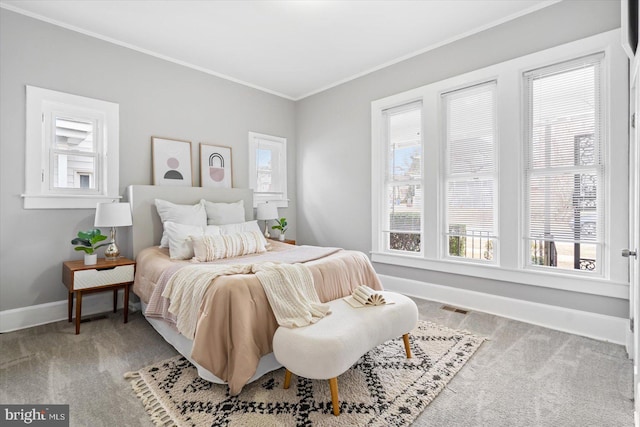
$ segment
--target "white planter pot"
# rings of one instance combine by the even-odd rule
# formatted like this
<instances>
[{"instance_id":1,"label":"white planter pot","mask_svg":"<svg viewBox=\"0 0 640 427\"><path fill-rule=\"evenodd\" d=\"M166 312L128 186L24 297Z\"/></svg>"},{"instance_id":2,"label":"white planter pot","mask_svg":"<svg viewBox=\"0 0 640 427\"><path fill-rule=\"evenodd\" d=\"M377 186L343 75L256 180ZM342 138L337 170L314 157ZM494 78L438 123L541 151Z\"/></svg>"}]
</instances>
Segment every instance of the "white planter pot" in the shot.
<instances>
[{"instance_id":1,"label":"white planter pot","mask_svg":"<svg viewBox=\"0 0 640 427\"><path fill-rule=\"evenodd\" d=\"M286 240L285 239L285 234L283 233L282 232L279 236L279 240L282 241Z\"/></svg>"},{"instance_id":2,"label":"white planter pot","mask_svg":"<svg viewBox=\"0 0 640 427\"><path fill-rule=\"evenodd\" d=\"M85 254L84 257L84 264L87 265L95 265L97 262L97 254Z\"/></svg>"}]
</instances>

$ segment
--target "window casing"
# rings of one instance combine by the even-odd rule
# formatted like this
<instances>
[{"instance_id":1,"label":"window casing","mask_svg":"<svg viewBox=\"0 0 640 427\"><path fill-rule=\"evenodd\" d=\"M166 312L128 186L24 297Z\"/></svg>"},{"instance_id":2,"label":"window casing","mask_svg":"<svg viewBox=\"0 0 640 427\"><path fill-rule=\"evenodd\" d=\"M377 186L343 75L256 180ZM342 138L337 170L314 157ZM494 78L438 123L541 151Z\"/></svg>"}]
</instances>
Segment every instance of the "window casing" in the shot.
<instances>
[{"instance_id":1,"label":"window casing","mask_svg":"<svg viewBox=\"0 0 640 427\"><path fill-rule=\"evenodd\" d=\"M525 193L527 218L525 232L525 240L527 248L525 261L528 266L560 269L599 273L602 267L602 256L604 213L603 207L606 196L605 170L606 132L603 128L604 107L601 94L603 53L593 55L537 69L524 74L526 125Z\"/></svg>"},{"instance_id":2,"label":"window casing","mask_svg":"<svg viewBox=\"0 0 640 427\"><path fill-rule=\"evenodd\" d=\"M34 87L27 86L26 172L26 191L23 196L25 209L36 208L95 208L96 203L110 201L118 199L118 162L119 144L118 105L113 103Z\"/></svg>"},{"instance_id":3,"label":"window casing","mask_svg":"<svg viewBox=\"0 0 640 427\"><path fill-rule=\"evenodd\" d=\"M287 173L286 138L279 137L252 132L249 132L249 187L254 190L254 208L260 203L270 202L275 204L278 207L288 207L287 186Z\"/></svg>"},{"instance_id":4,"label":"window casing","mask_svg":"<svg viewBox=\"0 0 640 427\"><path fill-rule=\"evenodd\" d=\"M627 265L619 260L617 248L627 246L628 230L626 215L628 211L627 152L627 60L619 44L619 30L614 30L447 79L372 102L372 261L380 263L479 277L490 279L626 299L628 291ZM599 96L606 112L601 118L602 139L611 142L601 146L603 165L594 166L602 176L598 191L598 208L602 214L601 221L597 222L600 268L590 272L573 269L546 268L530 264L528 190L527 109L523 107L526 96L524 75L529 72L597 54L604 54L600 68L602 84ZM461 221L449 214L452 208L448 181L472 177L473 173L459 166L451 167L451 152L446 151L453 138L447 136L446 108L447 96L481 87L495 81L495 130L494 149L495 169L484 170L476 175L478 179L493 180L493 185L485 185L486 201L493 200L492 260L451 255L449 245L451 236L450 227ZM387 226L386 207L386 149L385 112L414 102L420 102L422 106L423 155L422 160L423 187L422 240L421 253L415 253L390 250L383 236ZM590 135L576 134L575 144L583 147L590 142ZM593 215L583 211L581 220L593 230ZM465 153L457 159L466 160ZM489 188L493 189L493 198L489 194Z\"/></svg>"}]
</instances>

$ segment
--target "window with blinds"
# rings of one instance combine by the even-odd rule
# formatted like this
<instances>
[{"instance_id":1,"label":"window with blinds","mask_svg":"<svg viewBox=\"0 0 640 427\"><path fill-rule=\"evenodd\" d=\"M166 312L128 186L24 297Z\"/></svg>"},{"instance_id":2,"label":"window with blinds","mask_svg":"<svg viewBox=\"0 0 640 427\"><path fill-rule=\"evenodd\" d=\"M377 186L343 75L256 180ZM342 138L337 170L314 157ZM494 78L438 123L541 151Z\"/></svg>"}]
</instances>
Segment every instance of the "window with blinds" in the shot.
<instances>
[{"instance_id":1,"label":"window with blinds","mask_svg":"<svg viewBox=\"0 0 640 427\"><path fill-rule=\"evenodd\" d=\"M384 198L386 202L382 228L387 249L394 251L401 251L413 253L422 253L423 237L422 227L423 219L423 195L422 146L423 142L422 133L422 102L416 102L392 108L383 111L383 120L387 142L385 191Z\"/></svg>"},{"instance_id":2,"label":"window with blinds","mask_svg":"<svg viewBox=\"0 0 640 427\"><path fill-rule=\"evenodd\" d=\"M485 83L442 94L442 110L444 137L445 165L443 187L445 214L444 219L445 253L449 256L494 263L497 250L497 235L496 230L497 188L496 142L497 136L496 91L496 81Z\"/></svg>"},{"instance_id":3,"label":"window with blinds","mask_svg":"<svg viewBox=\"0 0 640 427\"><path fill-rule=\"evenodd\" d=\"M604 173L603 104L601 100L601 70L604 54L600 53L524 73L527 143L525 169L527 218L525 242L528 264L570 270L583 270L597 272L601 270L604 185L603 181Z\"/></svg>"}]
</instances>

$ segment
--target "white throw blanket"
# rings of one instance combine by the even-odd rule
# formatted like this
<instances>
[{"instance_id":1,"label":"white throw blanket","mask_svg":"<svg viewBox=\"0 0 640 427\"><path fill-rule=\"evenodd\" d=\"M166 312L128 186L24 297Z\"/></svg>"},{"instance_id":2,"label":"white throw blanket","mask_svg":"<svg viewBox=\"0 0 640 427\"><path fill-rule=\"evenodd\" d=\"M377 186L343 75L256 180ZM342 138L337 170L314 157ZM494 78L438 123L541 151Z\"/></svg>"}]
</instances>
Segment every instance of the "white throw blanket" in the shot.
<instances>
[{"instance_id":1,"label":"white throw blanket","mask_svg":"<svg viewBox=\"0 0 640 427\"><path fill-rule=\"evenodd\" d=\"M176 316L176 326L179 332L190 339L194 339L200 306L205 294L213 280L219 276L235 274L248 274L252 272L252 265L209 265L205 267L201 265L186 266L173 273L161 295L170 300L169 312Z\"/></svg>"},{"instance_id":2,"label":"white throw blanket","mask_svg":"<svg viewBox=\"0 0 640 427\"><path fill-rule=\"evenodd\" d=\"M331 312L328 304L321 304L313 283L313 277L308 267L302 264L282 264L266 263L254 265L254 270L265 291L267 297L279 325L290 328L305 326L316 322Z\"/></svg>"},{"instance_id":3,"label":"white throw blanket","mask_svg":"<svg viewBox=\"0 0 640 427\"><path fill-rule=\"evenodd\" d=\"M162 295L170 300L169 312L176 316L176 326L179 332L190 339L194 339L199 313L199 309L205 294L214 279L223 275L255 273L263 287L279 325L287 327L299 327L314 323L329 313L329 306L321 303L313 284L313 277L308 268L302 264L283 264L265 263L263 264L228 265L204 265L185 266L174 273L168 281Z\"/></svg>"}]
</instances>

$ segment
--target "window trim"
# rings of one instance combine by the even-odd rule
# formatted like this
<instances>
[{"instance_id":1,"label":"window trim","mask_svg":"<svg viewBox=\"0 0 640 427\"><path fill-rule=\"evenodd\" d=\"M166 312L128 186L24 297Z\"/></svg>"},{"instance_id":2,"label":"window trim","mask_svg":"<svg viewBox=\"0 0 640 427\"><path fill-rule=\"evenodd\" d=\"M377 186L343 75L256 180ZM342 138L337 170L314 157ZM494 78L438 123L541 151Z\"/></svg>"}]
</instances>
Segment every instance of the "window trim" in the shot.
<instances>
[{"instance_id":1,"label":"window trim","mask_svg":"<svg viewBox=\"0 0 640 427\"><path fill-rule=\"evenodd\" d=\"M276 207L287 208L289 202L287 189L288 173L287 150L287 138L275 136L250 131L248 134L249 157L248 161L249 187L254 190L253 207L257 208L258 204L267 202L275 204ZM265 140L277 144L281 144L279 151L282 158L282 162L283 166L279 171L283 185L281 197L270 197L255 191L257 184L256 153L258 147L257 140L260 139Z\"/></svg>"},{"instance_id":2,"label":"window trim","mask_svg":"<svg viewBox=\"0 0 640 427\"><path fill-rule=\"evenodd\" d=\"M609 265L604 260L606 239L605 230L608 222L607 199L610 199L610 175L606 169L609 161L608 151L610 147L608 113L607 104L610 94L606 84L606 75L605 68L610 65L605 52L601 50L588 55L576 56L570 59L535 68L521 73L522 85L521 109L523 118L522 127L523 134L522 179L522 199L523 209L522 236L523 240L522 261L523 268L528 270L549 271L565 271L575 275L582 275L586 277L607 277ZM596 88L599 105L598 116L601 122L594 124L599 137L598 163L591 166L580 166L557 168L529 168L528 164L532 156L530 111L529 106L531 98L529 76L538 74L539 70L552 69L561 70L572 64L583 62L591 58L597 58L598 65L597 70L600 86ZM547 176L553 176L563 172L574 172L580 169L595 173L599 179L596 198L599 227L598 232L599 237L598 241L593 243L596 247L598 264L594 272L571 269L563 269L533 264L530 259L530 253L526 248L527 242L531 242L530 220L530 194L528 190L528 185L532 177Z\"/></svg>"},{"instance_id":3,"label":"window trim","mask_svg":"<svg viewBox=\"0 0 640 427\"><path fill-rule=\"evenodd\" d=\"M24 209L78 209L95 208L97 203L119 200L119 104L26 85L26 132L25 155L25 193L21 195L24 200ZM67 191L52 191L49 187L51 165L49 151L51 145L47 143L45 135L51 135L50 130L46 130L43 125L45 112L53 110L70 114L74 113L79 114L83 112L92 117L103 118L99 131L103 134L100 139L102 146L97 149L96 168L93 178L99 182L97 190L71 192Z\"/></svg>"},{"instance_id":4,"label":"window trim","mask_svg":"<svg viewBox=\"0 0 640 427\"><path fill-rule=\"evenodd\" d=\"M627 96L627 59L619 44L620 30L614 30L500 63L371 102L372 126L372 245L371 257L373 262L473 276L489 279L618 298L628 298L628 278L626 264L614 257L617 246L626 244L628 233L623 226L613 230L609 223L617 218L614 213L627 213L628 195L612 193L612 187L625 183L626 158L624 154L627 128L627 104L619 101ZM442 244L434 245L441 232L441 209L425 206L425 224L435 220L425 231L425 256L414 256L388 253L382 249L378 236L378 225L380 221L380 173L382 169L380 135L380 111L410 101L423 100L425 132L425 152L430 145L429 141L441 141L441 129L434 130L434 120L439 120L436 97L437 91L450 91L493 79L498 80L499 149L499 222L496 230L500 238L500 265L479 265L467 262L442 258ZM524 112L520 109L523 89L522 72L594 53L605 51L603 73L607 118L610 122L607 139L618 143L609 145L605 154L608 159L616 159L616 163L607 165L606 172L614 175L607 178L605 214L609 222L605 224L603 237L606 247L603 262L607 267L606 275L597 277L571 272L524 269L524 245L521 239L525 217L523 200L524 172L523 144L510 144L505 141L524 141ZM434 165L429 163L429 153L424 156L425 180L429 186L436 169L442 168L442 159ZM442 200L439 189L431 190L424 188L425 200ZM508 203L504 194L514 194L508 198L514 203Z\"/></svg>"}]
</instances>

